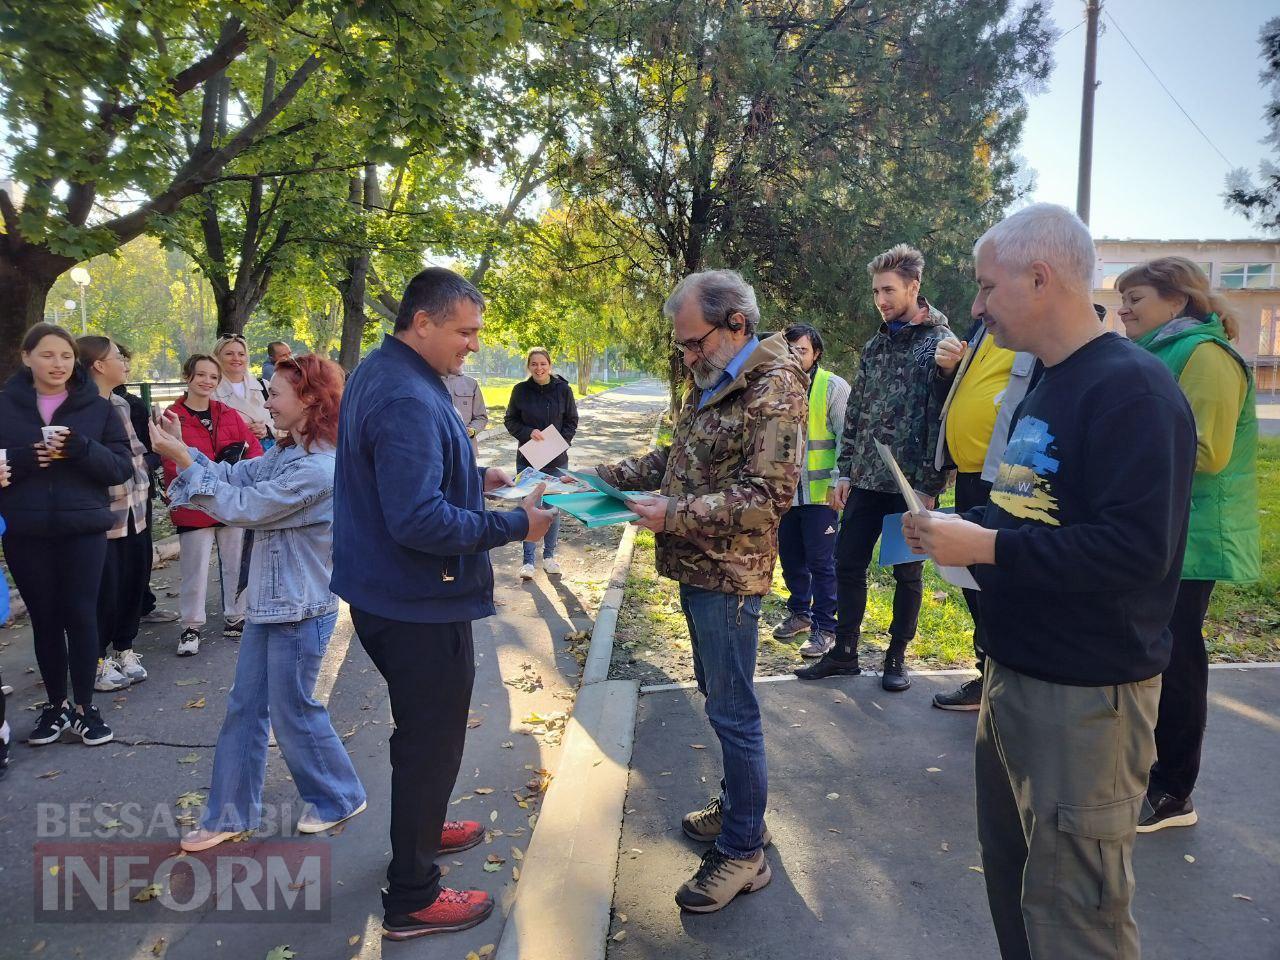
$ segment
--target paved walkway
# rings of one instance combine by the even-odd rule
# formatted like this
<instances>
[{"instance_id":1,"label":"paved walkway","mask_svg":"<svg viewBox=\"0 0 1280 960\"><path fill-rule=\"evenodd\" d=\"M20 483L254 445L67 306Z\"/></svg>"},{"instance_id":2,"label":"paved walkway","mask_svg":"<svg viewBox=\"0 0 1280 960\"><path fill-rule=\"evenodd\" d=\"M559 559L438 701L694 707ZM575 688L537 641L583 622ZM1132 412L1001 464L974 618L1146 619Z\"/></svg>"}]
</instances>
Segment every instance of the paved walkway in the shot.
<instances>
[{"instance_id":1,"label":"paved walkway","mask_svg":"<svg viewBox=\"0 0 1280 960\"><path fill-rule=\"evenodd\" d=\"M174 657L177 629L170 625L148 627L138 644L151 678L121 694L98 694L98 701L116 734L116 743L93 750L69 741L36 749L14 742L9 774L0 784L0 957L180 958L258 960L276 946L289 945L301 960L381 957L379 889L388 863L389 776L386 741L392 727L384 684L362 650L344 608L318 684L369 794L369 809L330 838L296 839L290 831L263 831L278 847L327 851L329 867L324 914L291 919L281 913L223 916L207 904L183 913L156 901L135 903L122 893L124 913L79 912L75 923L35 919L35 898L58 884L32 867L41 809L63 812L68 804L86 804L88 836L75 842L84 853L178 852L175 801L188 791L207 794L212 755L235 662L236 643L212 635L195 658ZM501 908L476 930L394 946L395 957L458 959L497 941L515 890L516 854L527 846L538 798L518 803L540 768L554 773L558 750L552 736L525 736L535 727L521 722L534 713L545 717L569 710L580 667L563 636L585 628L604 588L621 527L590 533L568 519L562 528L562 581L539 577L524 586L515 577L521 554L517 544L494 551L499 616L476 625L477 673L470 732L452 816L481 820L494 831L490 843L447 861L450 884L481 887L493 892ZM643 449L666 396L663 385L645 381L585 402L573 463L587 465ZM42 698L26 621L0 632L0 673L16 688L7 705L16 740L25 736L36 714L25 709ZM272 749L264 801L285 810L289 825L303 812L285 766ZM511 467L515 441L498 437L482 446L481 462ZM175 563L154 578L162 603L175 608ZM46 819L45 840L68 843L62 818ZM529 691L503 682L538 676L541 687ZM139 837L126 838L135 812L148 824ZM504 860L492 873L481 870L489 854Z\"/></svg>"},{"instance_id":2,"label":"paved walkway","mask_svg":"<svg viewBox=\"0 0 1280 960\"><path fill-rule=\"evenodd\" d=\"M856 957L862 960L921 960L938 957L994 958L998 955L980 876L973 801L972 746L976 714L945 713L928 707L932 693L955 686L956 676L919 677L907 694L888 695L873 676L804 684L796 681L759 684L768 742L772 884L711 916L681 915L671 898L692 872L703 849L682 835L678 818L713 794L719 775L719 752L695 690L660 692L642 695L610 934L626 930L623 940L609 942L608 960L673 960ZM1201 824L1139 838L1135 862L1138 881L1137 915L1143 934L1145 956L1162 960L1273 960L1280 957L1280 848L1274 830L1280 769L1274 761L1280 728L1280 669L1212 670L1210 720L1198 803Z\"/></svg>"}]
</instances>

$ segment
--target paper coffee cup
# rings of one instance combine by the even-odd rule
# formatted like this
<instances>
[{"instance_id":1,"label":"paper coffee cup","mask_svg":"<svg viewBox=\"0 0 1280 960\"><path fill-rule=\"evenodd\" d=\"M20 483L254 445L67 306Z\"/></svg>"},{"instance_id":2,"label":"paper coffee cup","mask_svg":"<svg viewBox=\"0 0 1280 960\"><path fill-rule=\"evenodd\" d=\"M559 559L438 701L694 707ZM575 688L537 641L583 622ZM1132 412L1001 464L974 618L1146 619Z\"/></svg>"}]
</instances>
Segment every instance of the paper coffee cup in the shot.
<instances>
[{"instance_id":1,"label":"paper coffee cup","mask_svg":"<svg viewBox=\"0 0 1280 960\"><path fill-rule=\"evenodd\" d=\"M51 441L70 432L69 427L58 425L42 426L42 436L45 443L47 444ZM62 459L64 455L60 452L50 452L51 459Z\"/></svg>"}]
</instances>

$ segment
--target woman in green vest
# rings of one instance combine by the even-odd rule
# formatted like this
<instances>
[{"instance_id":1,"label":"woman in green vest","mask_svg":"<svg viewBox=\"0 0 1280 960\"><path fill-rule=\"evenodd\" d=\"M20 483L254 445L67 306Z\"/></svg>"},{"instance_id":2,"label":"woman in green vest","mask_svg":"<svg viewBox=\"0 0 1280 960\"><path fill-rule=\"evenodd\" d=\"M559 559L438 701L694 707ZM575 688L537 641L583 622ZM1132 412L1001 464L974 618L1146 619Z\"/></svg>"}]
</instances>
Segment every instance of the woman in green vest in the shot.
<instances>
[{"instance_id":1,"label":"woman in green vest","mask_svg":"<svg viewBox=\"0 0 1280 960\"><path fill-rule=\"evenodd\" d=\"M1251 582L1260 576L1260 533L1256 475L1257 429L1253 378L1247 365L1231 343L1238 338L1238 326L1222 299L1211 292L1208 276L1193 262L1183 257L1164 257L1131 268L1116 280L1123 300L1119 315L1129 338L1165 363L1178 381L1194 413L1197 430L1197 458L1181 584L1169 626L1172 636L1172 655L1163 682L1155 735L1157 751L1138 832L1195 824L1198 818L1190 797L1198 775L1207 713L1208 660L1202 628L1215 582Z\"/></svg>"}]
</instances>

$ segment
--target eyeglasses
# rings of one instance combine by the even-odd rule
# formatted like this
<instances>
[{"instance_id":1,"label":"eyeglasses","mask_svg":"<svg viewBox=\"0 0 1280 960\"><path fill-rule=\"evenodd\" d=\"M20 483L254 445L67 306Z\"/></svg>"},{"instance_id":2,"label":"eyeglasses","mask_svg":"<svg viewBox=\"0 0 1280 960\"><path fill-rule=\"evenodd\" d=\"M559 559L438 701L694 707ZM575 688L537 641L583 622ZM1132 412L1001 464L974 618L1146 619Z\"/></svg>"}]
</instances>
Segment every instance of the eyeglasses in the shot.
<instances>
[{"instance_id":1,"label":"eyeglasses","mask_svg":"<svg viewBox=\"0 0 1280 960\"><path fill-rule=\"evenodd\" d=\"M707 338L717 331L720 327L712 327L708 332L701 337L694 340L684 341L673 338L672 345L675 350L693 352L698 353L702 352L703 345Z\"/></svg>"}]
</instances>

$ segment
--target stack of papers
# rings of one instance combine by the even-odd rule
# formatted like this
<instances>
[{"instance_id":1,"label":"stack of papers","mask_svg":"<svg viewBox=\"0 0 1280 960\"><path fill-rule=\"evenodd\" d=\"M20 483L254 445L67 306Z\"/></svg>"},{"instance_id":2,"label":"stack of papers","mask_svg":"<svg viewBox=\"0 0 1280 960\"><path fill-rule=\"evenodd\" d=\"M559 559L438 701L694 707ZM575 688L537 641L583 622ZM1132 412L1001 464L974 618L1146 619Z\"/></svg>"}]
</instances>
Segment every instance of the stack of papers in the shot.
<instances>
[{"instance_id":1,"label":"stack of papers","mask_svg":"<svg viewBox=\"0 0 1280 960\"><path fill-rule=\"evenodd\" d=\"M539 483L546 484L545 494L565 494L586 492L583 484L574 477L557 477L529 467L519 472L511 485L495 489L487 494L490 498L511 501L523 499L532 493Z\"/></svg>"}]
</instances>

